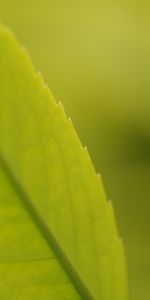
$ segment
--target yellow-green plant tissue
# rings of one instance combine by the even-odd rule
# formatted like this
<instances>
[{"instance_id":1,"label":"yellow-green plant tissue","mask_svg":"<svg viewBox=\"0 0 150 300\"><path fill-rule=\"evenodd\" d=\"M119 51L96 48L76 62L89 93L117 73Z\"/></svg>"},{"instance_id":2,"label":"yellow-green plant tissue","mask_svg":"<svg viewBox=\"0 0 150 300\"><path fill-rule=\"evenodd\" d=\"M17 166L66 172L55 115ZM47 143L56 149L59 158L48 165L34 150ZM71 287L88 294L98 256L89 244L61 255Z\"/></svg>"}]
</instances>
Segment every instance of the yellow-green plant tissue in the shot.
<instances>
[{"instance_id":1,"label":"yellow-green plant tissue","mask_svg":"<svg viewBox=\"0 0 150 300\"><path fill-rule=\"evenodd\" d=\"M35 71L25 48L21 47L12 33L1 25L0 30L0 300L77 300L81 299L106 300L128 300L128 294L126 270L123 247L116 228L111 202L107 201L100 178L95 171L86 149L82 146L70 120L66 117L62 105L56 103L49 89L44 83L40 74Z\"/></svg>"}]
</instances>

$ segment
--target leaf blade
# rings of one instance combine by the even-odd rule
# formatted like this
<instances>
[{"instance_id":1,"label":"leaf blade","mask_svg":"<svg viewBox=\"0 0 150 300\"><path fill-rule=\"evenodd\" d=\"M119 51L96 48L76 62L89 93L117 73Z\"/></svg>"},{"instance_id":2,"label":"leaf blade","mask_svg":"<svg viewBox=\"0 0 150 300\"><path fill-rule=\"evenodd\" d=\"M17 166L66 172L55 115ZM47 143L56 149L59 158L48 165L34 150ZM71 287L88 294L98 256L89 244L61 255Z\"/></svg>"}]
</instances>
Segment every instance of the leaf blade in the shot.
<instances>
[{"instance_id":1,"label":"leaf blade","mask_svg":"<svg viewBox=\"0 0 150 300\"><path fill-rule=\"evenodd\" d=\"M25 50L20 47L12 35L5 30L1 30L0 34L1 74L0 97L1 101L0 122L1 152L11 171L24 190L32 201L37 212L50 230L57 241L63 250L69 261L84 283L89 289L93 299L111 299L122 300L127 299L127 288L124 273L125 273L123 260L120 268L118 256L123 258L122 247L118 241L117 229L112 225L114 217L112 212L109 208L101 182L96 174L87 152L81 145L71 123L66 117L61 105L56 104L48 89L44 84L40 75L36 73ZM119 290L117 280L121 269L122 279ZM81 297L85 298L81 290Z\"/></svg>"}]
</instances>

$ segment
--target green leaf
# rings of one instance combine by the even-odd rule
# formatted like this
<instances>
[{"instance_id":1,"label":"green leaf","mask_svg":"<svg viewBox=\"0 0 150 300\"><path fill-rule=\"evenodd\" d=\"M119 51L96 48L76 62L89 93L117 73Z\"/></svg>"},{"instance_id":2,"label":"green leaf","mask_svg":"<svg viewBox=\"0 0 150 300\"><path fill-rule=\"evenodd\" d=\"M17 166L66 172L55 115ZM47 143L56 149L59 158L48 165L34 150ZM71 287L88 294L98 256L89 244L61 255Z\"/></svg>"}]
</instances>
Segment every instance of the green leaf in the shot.
<instances>
[{"instance_id":1,"label":"green leaf","mask_svg":"<svg viewBox=\"0 0 150 300\"><path fill-rule=\"evenodd\" d=\"M44 83L40 74L36 73L25 49L19 45L14 36L6 29L1 26L0 31L0 236L0 299L34 299L38 300L55 299L75 300L79 299L110 300L128 300L126 273L122 243L118 237L112 209L111 202L107 202L100 178L96 173L94 169L86 149L82 147L70 120L66 118L62 105L55 102L48 88Z\"/></svg>"}]
</instances>

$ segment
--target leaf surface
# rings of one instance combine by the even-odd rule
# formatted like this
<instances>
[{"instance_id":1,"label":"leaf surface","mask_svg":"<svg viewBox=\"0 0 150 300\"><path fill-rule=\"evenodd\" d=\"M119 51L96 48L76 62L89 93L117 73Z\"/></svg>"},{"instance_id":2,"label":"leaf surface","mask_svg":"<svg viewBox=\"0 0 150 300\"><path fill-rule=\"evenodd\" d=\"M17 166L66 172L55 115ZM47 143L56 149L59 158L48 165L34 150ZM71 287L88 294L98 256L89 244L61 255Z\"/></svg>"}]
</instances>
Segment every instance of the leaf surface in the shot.
<instances>
[{"instance_id":1,"label":"leaf surface","mask_svg":"<svg viewBox=\"0 0 150 300\"><path fill-rule=\"evenodd\" d=\"M25 49L19 45L15 38L8 30L1 27L0 32L0 232L1 236L0 243L0 299L44 299L56 299L76 300L80 299L109 300L128 300L126 277L126 271L122 244L118 236L111 204L106 198L100 178L95 172L87 151L81 144L70 120L66 118L62 105L56 103L48 88L44 83L40 74L35 72L29 57Z\"/></svg>"}]
</instances>

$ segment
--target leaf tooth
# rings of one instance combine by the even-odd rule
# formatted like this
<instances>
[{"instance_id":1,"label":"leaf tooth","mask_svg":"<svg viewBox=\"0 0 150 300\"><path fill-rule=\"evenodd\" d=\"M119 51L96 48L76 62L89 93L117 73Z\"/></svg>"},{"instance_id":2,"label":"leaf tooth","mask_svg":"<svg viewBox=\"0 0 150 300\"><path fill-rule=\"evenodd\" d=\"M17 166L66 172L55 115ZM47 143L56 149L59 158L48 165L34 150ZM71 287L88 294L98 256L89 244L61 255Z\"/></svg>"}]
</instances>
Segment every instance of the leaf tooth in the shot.
<instances>
[{"instance_id":1,"label":"leaf tooth","mask_svg":"<svg viewBox=\"0 0 150 300\"><path fill-rule=\"evenodd\" d=\"M65 110L63 105L61 101L60 100L57 104L58 108L60 111L64 119L64 121L68 122L67 121L67 118Z\"/></svg>"},{"instance_id":2,"label":"leaf tooth","mask_svg":"<svg viewBox=\"0 0 150 300\"><path fill-rule=\"evenodd\" d=\"M72 121L71 117L66 118L68 119L68 122L72 123Z\"/></svg>"},{"instance_id":3,"label":"leaf tooth","mask_svg":"<svg viewBox=\"0 0 150 300\"><path fill-rule=\"evenodd\" d=\"M97 175L97 176L101 181L102 178L101 173L98 172Z\"/></svg>"},{"instance_id":4,"label":"leaf tooth","mask_svg":"<svg viewBox=\"0 0 150 300\"><path fill-rule=\"evenodd\" d=\"M45 101L46 99L51 100L52 103L50 104L53 105L56 109L58 106L58 104L55 99L54 96L47 83L45 83L45 81L43 77L41 72L40 71L36 72L34 71L35 78L39 81L39 84L42 90L42 91L45 95Z\"/></svg>"},{"instance_id":5,"label":"leaf tooth","mask_svg":"<svg viewBox=\"0 0 150 300\"><path fill-rule=\"evenodd\" d=\"M19 49L20 54L22 57L22 62L23 60L25 67L31 72L27 72L31 74L33 80L37 81L38 85L37 84L37 88L43 92L43 97L45 93L45 101L49 100L52 108L52 106L56 109L58 105L54 97L52 92L48 86L45 82L45 81L40 71L36 71L32 62L32 60L29 55L27 50L26 47L20 45L17 39L13 36L13 38L16 42L17 45L17 49Z\"/></svg>"},{"instance_id":6,"label":"leaf tooth","mask_svg":"<svg viewBox=\"0 0 150 300\"><path fill-rule=\"evenodd\" d=\"M69 124L70 124L73 129L73 131L75 131L74 126L72 120L73 119L69 116L67 116L63 103L60 101L58 102L58 106L64 118L64 121ZM79 141L79 138L78 139ZM80 143L81 145L81 142Z\"/></svg>"},{"instance_id":7,"label":"leaf tooth","mask_svg":"<svg viewBox=\"0 0 150 300\"><path fill-rule=\"evenodd\" d=\"M83 146L84 151L87 151L88 153L88 150L87 146Z\"/></svg>"}]
</instances>

